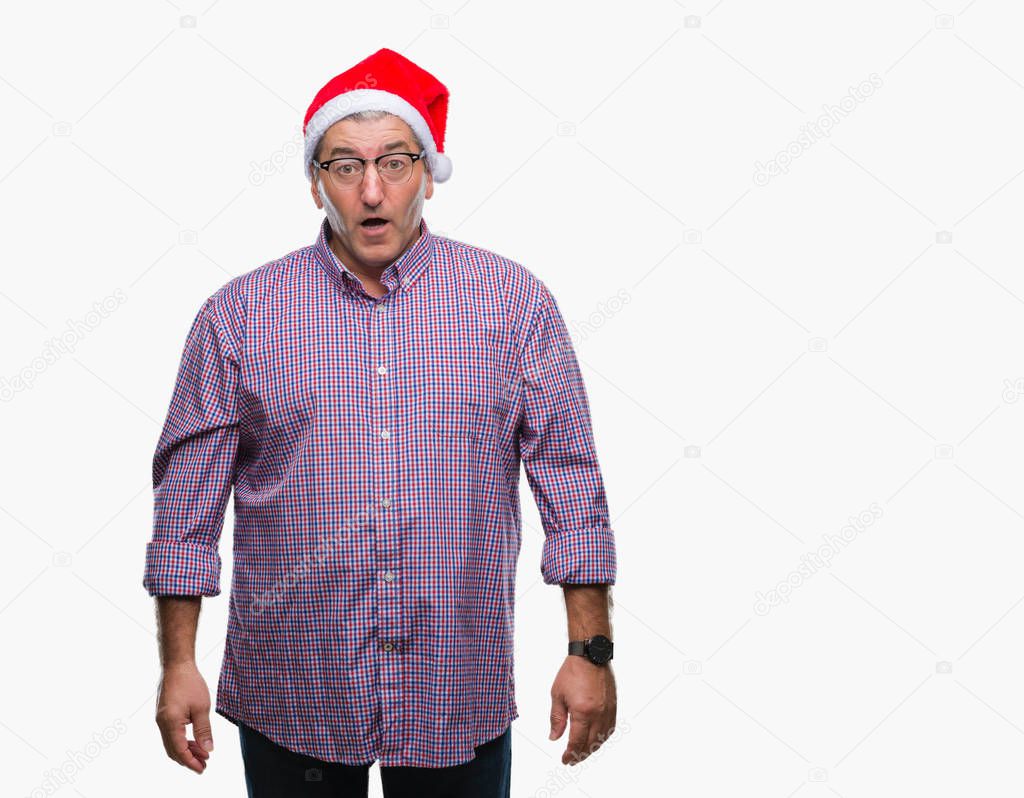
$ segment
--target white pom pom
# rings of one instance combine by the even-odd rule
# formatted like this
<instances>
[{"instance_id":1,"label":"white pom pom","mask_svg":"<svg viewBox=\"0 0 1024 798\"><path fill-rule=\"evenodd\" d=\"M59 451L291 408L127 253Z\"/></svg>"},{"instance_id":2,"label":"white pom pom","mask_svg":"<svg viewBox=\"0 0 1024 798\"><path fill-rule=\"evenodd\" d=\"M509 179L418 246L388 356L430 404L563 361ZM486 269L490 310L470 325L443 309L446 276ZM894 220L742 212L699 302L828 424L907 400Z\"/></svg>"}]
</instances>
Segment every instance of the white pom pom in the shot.
<instances>
[{"instance_id":1,"label":"white pom pom","mask_svg":"<svg viewBox=\"0 0 1024 798\"><path fill-rule=\"evenodd\" d=\"M444 182L450 178L452 171L452 162L444 153L434 153L429 156L431 165L431 173L435 182Z\"/></svg>"}]
</instances>

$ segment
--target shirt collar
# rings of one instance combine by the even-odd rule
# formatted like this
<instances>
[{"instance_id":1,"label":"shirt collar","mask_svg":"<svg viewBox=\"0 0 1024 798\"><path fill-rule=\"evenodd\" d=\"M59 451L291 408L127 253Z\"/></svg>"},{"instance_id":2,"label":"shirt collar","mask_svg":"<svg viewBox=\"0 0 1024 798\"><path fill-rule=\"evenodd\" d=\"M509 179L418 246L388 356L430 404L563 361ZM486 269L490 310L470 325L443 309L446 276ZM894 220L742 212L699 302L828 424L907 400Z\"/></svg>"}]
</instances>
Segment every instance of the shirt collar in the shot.
<instances>
[{"instance_id":1,"label":"shirt collar","mask_svg":"<svg viewBox=\"0 0 1024 798\"><path fill-rule=\"evenodd\" d=\"M434 237L430 231L425 219L421 217L419 238L384 270L381 280L391 291L399 287L408 290L417 277L428 267L432 259L434 243ZM358 291L360 280L337 258L329 243L333 233L326 215L320 226L319 233L313 249L318 261L335 283L346 292L351 293Z\"/></svg>"}]
</instances>

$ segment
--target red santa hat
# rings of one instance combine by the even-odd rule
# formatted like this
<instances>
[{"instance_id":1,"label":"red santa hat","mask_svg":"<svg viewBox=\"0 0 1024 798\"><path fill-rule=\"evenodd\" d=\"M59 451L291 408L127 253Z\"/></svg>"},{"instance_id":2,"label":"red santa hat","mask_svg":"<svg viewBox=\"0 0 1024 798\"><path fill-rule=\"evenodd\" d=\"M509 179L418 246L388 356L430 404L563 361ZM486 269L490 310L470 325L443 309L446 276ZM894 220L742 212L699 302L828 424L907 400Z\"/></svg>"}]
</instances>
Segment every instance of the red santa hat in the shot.
<instances>
[{"instance_id":1,"label":"red santa hat","mask_svg":"<svg viewBox=\"0 0 1024 798\"><path fill-rule=\"evenodd\" d=\"M364 110L384 110L397 116L407 123L423 145L433 178L436 182L444 182L451 176L452 163L444 153L444 138L449 94L447 88L432 75L397 52L383 48L333 78L320 89L306 112L303 125L304 139L304 166L307 178L312 181L311 165L321 138L330 126L348 116Z\"/></svg>"}]
</instances>

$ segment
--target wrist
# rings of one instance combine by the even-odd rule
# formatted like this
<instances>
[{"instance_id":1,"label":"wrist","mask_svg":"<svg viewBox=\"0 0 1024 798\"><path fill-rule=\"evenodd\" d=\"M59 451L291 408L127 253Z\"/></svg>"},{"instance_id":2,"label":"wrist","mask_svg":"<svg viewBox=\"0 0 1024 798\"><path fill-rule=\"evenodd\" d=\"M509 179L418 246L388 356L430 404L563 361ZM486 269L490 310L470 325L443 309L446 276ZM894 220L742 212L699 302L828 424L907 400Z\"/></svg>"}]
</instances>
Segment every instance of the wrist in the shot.
<instances>
[{"instance_id":1,"label":"wrist","mask_svg":"<svg viewBox=\"0 0 1024 798\"><path fill-rule=\"evenodd\" d=\"M197 664L195 658L182 657L168 660L163 662L161 666L163 671L176 671L193 670L197 669Z\"/></svg>"}]
</instances>

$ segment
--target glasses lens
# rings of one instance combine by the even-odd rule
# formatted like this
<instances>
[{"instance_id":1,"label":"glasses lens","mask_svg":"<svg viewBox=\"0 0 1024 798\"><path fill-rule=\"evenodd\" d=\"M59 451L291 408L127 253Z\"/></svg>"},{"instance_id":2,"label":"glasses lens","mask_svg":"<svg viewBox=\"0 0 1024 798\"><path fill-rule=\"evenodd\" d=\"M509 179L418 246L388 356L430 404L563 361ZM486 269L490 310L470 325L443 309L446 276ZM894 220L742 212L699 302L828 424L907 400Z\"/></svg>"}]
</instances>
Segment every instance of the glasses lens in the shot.
<instances>
[{"instance_id":1,"label":"glasses lens","mask_svg":"<svg viewBox=\"0 0 1024 798\"><path fill-rule=\"evenodd\" d=\"M408 180L411 174L414 161L410 156L403 154L395 154L387 157L380 161L378 171L382 179L386 182L391 184L402 183Z\"/></svg>"},{"instance_id":2,"label":"glasses lens","mask_svg":"<svg viewBox=\"0 0 1024 798\"><path fill-rule=\"evenodd\" d=\"M329 170L332 178L337 185L342 188L349 188L359 184L362 178L362 164L357 160L343 159L335 161L331 164Z\"/></svg>"}]
</instances>

